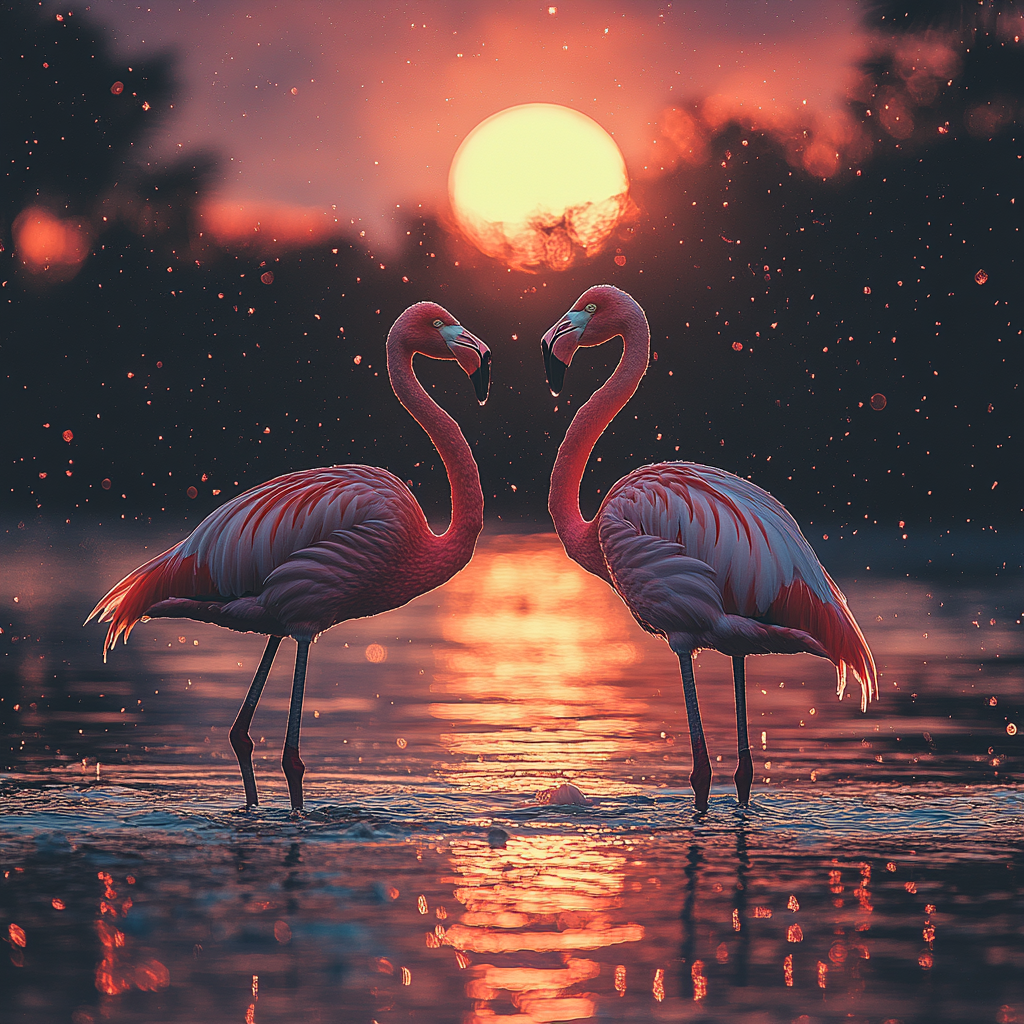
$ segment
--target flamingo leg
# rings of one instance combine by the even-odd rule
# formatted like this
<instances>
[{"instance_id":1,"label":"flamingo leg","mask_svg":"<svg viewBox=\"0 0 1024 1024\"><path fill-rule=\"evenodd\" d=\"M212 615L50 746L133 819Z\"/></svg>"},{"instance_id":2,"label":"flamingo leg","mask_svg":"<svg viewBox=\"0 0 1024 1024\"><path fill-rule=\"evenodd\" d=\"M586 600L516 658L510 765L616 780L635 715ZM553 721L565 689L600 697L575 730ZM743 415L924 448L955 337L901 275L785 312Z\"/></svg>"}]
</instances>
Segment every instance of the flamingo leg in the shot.
<instances>
[{"instance_id":1,"label":"flamingo leg","mask_svg":"<svg viewBox=\"0 0 1024 1024\"><path fill-rule=\"evenodd\" d=\"M737 725L737 738L738 760L734 781L736 785L738 802L741 807L748 806L753 773L752 762L749 745L745 690L744 657L733 657L734 682Z\"/></svg>"},{"instance_id":2,"label":"flamingo leg","mask_svg":"<svg viewBox=\"0 0 1024 1024\"><path fill-rule=\"evenodd\" d=\"M297 650L286 737L282 757L282 766L288 784L292 809L303 809L302 783L305 767L299 756L299 735L306 670L310 640L297 638Z\"/></svg>"},{"instance_id":3,"label":"flamingo leg","mask_svg":"<svg viewBox=\"0 0 1024 1024\"><path fill-rule=\"evenodd\" d=\"M692 663L692 651L685 651L679 654L682 677L682 684L690 734L693 766L690 777L690 783L695 795L696 808L700 811L706 811L712 778L712 771L701 721Z\"/></svg>"},{"instance_id":4,"label":"flamingo leg","mask_svg":"<svg viewBox=\"0 0 1024 1024\"><path fill-rule=\"evenodd\" d=\"M278 636L270 636L259 666L229 734L229 740L238 760L246 795L246 807L259 804L252 761L253 743L248 731L282 638Z\"/></svg>"}]
</instances>

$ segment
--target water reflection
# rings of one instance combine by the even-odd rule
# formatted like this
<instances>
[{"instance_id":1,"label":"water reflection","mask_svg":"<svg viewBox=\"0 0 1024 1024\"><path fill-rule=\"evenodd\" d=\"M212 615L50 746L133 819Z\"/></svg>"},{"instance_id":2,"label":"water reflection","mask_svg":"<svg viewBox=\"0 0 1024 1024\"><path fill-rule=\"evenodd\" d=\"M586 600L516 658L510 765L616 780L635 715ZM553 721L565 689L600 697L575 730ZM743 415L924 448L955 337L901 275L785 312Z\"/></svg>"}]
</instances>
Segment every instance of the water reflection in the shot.
<instances>
[{"instance_id":1,"label":"water reflection","mask_svg":"<svg viewBox=\"0 0 1024 1024\"><path fill-rule=\"evenodd\" d=\"M474 1008L467 1021L475 1022L510 1012L508 1003L528 1020L551 1021L589 1018L595 1014L595 996L585 988L602 974L602 964L583 954L643 940L644 926L623 918L627 858L624 851L592 837L559 834L515 837L499 851L474 842L457 842L452 849L451 864L455 880L454 899L465 908L459 918L442 933L441 941L475 957L465 991Z\"/></svg>"}]
</instances>

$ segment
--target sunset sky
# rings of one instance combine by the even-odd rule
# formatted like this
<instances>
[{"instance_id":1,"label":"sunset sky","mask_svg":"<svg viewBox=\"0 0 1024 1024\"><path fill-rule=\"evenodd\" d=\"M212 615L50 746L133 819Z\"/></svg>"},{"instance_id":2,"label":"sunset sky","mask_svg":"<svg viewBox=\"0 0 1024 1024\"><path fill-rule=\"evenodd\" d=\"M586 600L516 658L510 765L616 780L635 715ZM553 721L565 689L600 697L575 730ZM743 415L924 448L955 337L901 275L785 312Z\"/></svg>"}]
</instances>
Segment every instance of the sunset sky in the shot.
<instances>
[{"instance_id":1,"label":"sunset sky","mask_svg":"<svg viewBox=\"0 0 1024 1024\"><path fill-rule=\"evenodd\" d=\"M409 482L435 522L447 515L445 481L428 440L394 400L382 362L387 327L414 300L439 300L494 350L491 398L485 410L444 366L422 369L434 394L460 421L477 452L491 519L545 528L549 468L572 414L615 365L615 344L576 360L559 401L545 387L537 339L590 283L611 282L634 294L651 320L654 355L636 400L606 431L584 480L585 509L620 475L645 462L690 458L749 477L779 497L822 542L878 525L898 541L959 526L1018 527L1024 503L1020 292L1024 19L1010 4L907 3L899 8L834 2L664 3L280 3L213 0L173 5L97 0L77 11L47 0L40 8L0 7L0 70L13 117L1 129L12 153L1 222L8 390L0 418L12 479L4 500L17 515L93 516L183 526L249 486L290 470L341 462L381 464ZM610 236L563 261L482 255L449 210L447 174L456 151L480 122L513 105L569 106L608 131L624 157L630 189ZM580 159L570 145L538 141L531 153L553 177L572 177Z\"/></svg>"},{"instance_id":2,"label":"sunset sky","mask_svg":"<svg viewBox=\"0 0 1024 1024\"><path fill-rule=\"evenodd\" d=\"M169 52L175 57L179 82L173 106L150 141L154 161L202 148L217 152L221 161L213 207L226 234L255 216L274 217L277 224L358 225L375 244L394 243L404 208L444 214L448 168L457 146L477 123L502 108L526 102L560 103L584 111L613 135L634 178L650 177L676 165L680 157L663 134L666 107L698 103L711 119L746 118L770 131L810 128L838 143L850 143L855 130L845 103L873 44L858 3L778 0L707 5L593 0L549 5L523 2L342 4L323 2L292 4L223 0L147 6L120 0L92 0L90 14L107 25L122 56Z\"/></svg>"}]
</instances>

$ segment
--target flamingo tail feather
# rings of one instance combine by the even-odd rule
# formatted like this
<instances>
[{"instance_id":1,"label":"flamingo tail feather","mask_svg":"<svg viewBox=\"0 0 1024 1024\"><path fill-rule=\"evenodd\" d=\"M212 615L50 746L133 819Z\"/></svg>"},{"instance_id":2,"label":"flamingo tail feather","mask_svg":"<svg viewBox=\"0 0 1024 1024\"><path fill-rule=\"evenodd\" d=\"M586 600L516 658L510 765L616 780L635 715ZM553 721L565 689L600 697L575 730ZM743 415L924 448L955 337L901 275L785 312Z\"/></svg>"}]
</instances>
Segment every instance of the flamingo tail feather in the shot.
<instances>
[{"instance_id":1,"label":"flamingo tail feather","mask_svg":"<svg viewBox=\"0 0 1024 1024\"><path fill-rule=\"evenodd\" d=\"M826 572L826 578L831 591L832 601L820 601L802 580L798 579L781 590L766 616L768 621L783 622L788 626L803 630L818 640L835 666L837 675L837 695L841 700L851 677L859 683L861 690L861 710L866 711L868 703L879 696L876 667L869 647L841 591Z\"/></svg>"},{"instance_id":2,"label":"flamingo tail feather","mask_svg":"<svg viewBox=\"0 0 1024 1024\"><path fill-rule=\"evenodd\" d=\"M112 588L95 606L85 621L87 623L93 620L110 623L103 647L104 662L109 651L123 634L125 644L135 625L146 617L146 612L155 604L170 597L204 596L216 594L216 588L205 565L199 564L195 555L181 556L179 552L183 544L178 544L134 570Z\"/></svg>"}]
</instances>

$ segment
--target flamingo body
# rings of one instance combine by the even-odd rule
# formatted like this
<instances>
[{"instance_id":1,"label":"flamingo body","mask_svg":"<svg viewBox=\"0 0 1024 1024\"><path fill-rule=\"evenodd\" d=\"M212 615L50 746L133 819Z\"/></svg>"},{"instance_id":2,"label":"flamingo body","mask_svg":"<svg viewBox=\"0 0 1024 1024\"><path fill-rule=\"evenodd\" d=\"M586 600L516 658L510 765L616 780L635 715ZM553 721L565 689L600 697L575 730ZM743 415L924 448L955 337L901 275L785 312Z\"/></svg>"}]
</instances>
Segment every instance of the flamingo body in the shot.
<instances>
[{"instance_id":1,"label":"flamingo body","mask_svg":"<svg viewBox=\"0 0 1024 1024\"><path fill-rule=\"evenodd\" d=\"M747 804L753 774L746 723L744 657L754 654L807 652L830 660L835 665L840 698L851 675L860 682L862 710L877 693L877 676L871 653L844 597L819 562L794 519L776 499L755 484L723 470L684 461L640 467L612 486L593 520L583 520L578 494L589 456L604 430L632 397L648 366L651 333L642 309L631 296L609 284L590 287L541 340L551 393L559 393L566 369L579 348L600 345L617 336L623 337L623 357L607 382L577 411L560 447L551 475L549 511L568 556L611 584L643 628L666 639L680 661L694 763L691 779L698 809L706 810L712 775L699 712L692 662L693 652L708 647L733 657L739 762L735 778L740 805Z\"/></svg>"},{"instance_id":2,"label":"flamingo body","mask_svg":"<svg viewBox=\"0 0 1024 1024\"><path fill-rule=\"evenodd\" d=\"M340 622L396 608L446 581L459 568L438 557L438 537L430 531L424 513L406 485L387 470L358 464L299 471L272 479L235 497L208 516L186 539L130 573L97 606L99 621L110 621L104 654L143 617L188 617L245 632L313 637Z\"/></svg>"},{"instance_id":3,"label":"flamingo body","mask_svg":"<svg viewBox=\"0 0 1024 1024\"><path fill-rule=\"evenodd\" d=\"M404 406L428 433L443 461L451 484L452 519L444 534L433 534L419 505L403 482L384 469L360 465L344 465L301 471L274 478L235 497L206 517L187 538L130 573L107 593L88 616L109 623L103 658L121 635L126 641L136 622L153 617L186 617L240 631L269 634L266 651L229 735L243 776L247 805L258 804L249 727L282 637L293 636L298 646L282 765L287 779L293 808L301 808L303 764L297 753L308 648L317 635L343 621L395 608L447 581L469 562L483 524L483 497L476 461L457 423L428 396L412 370L415 354L457 362L472 380L481 406L488 393L490 351L437 303L414 304L397 319L387 338L387 363L393 390Z\"/></svg>"},{"instance_id":4,"label":"flamingo body","mask_svg":"<svg viewBox=\"0 0 1024 1024\"><path fill-rule=\"evenodd\" d=\"M712 648L733 657L754 654L807 652L830 659L836 665L838 693L842 696L849 673L861 682L862 708L873 695L875 674L869 650L843 595L817 559L792 516L764 489L727 471L686 461L643 466L624 477L612 487L597 516L597 535L612 584L643 627L668 639L674 650Z\"/></svg>"}]
</instances>

